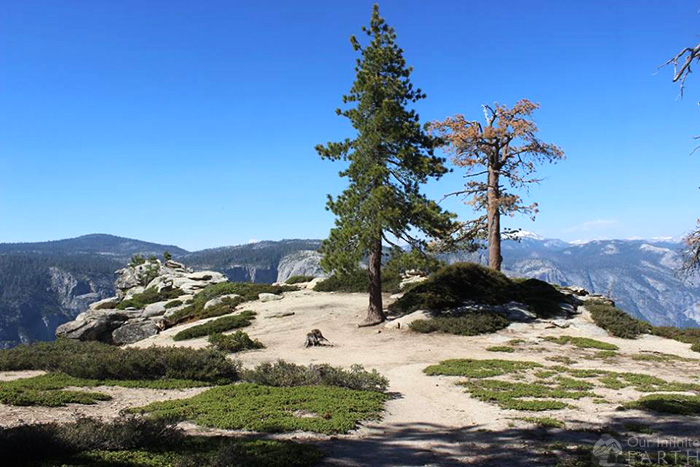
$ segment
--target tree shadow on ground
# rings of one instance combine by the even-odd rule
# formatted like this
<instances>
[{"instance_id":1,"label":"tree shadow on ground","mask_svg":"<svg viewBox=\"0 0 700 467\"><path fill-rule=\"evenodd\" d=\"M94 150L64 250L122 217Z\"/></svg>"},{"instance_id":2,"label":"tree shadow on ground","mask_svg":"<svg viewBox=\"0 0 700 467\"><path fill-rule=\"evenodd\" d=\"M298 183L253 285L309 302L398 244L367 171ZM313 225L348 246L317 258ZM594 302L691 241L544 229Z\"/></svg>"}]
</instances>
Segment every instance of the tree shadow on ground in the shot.
<instances>
[{"instance_id":1,"label":"tree shadow on ground","mask_svg":"<svg viewBox=\"0 0 700 467\"><path fill-rule=\"evenodd\" d=\"M467 464L487 467L556 465L567 457L572 458L572 449L562 450L562 446L583 448L585 460L590 460L589 449L606 434L619 442L625 453L632 451L653 453L659 450L671 451L668 447L660 446L653 440L685 437L700 442L698 420L691 417L653 417L621 413L603 427L585 430L534 427L513 427L498 431L488 431L477 425L457 429L440 425L423 423L393 425L371 430L367 435L360 438L338 438L322 441L317 445L328 454L322 465L331 466L374 466L378 467L415 466L454 466ZM652 427L655 433L639 433L627 429L632 425ZM576 465L599 465L585 462Z\"/></svg>"}]
</instances>

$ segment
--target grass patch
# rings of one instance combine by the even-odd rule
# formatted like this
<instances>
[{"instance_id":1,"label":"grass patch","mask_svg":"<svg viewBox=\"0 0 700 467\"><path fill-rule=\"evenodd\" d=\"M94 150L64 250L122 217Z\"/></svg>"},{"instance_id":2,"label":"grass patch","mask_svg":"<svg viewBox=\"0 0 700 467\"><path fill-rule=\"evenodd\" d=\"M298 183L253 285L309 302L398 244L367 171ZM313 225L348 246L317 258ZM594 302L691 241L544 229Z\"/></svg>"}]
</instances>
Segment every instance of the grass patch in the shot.
<instances>
[{"instance_id":1,"label":"grass patch","mask_svg":"<svg viewBox=\"0 0 700 467\"><path fill-rule=\"evenodd\" d=\"M592 300L588 300L584 306L589 312L596 325L606 330L610 335L621 338L634 339L643 334L649 334L652 330L652 326L644 321L635 318L620 309L600 301Z\"/></svg>"},{"instance_id":2,"label":"grass patch","mask_svg":"<svg viewBox=\"0 0 700 467\"><path fill-rule=\"evenodd\" d=\"M619 356L618 352L610 350L603 350L596 352L592 357L592 358L599 359L607 359L614 358Z\"/></svg>"},{"instance_id":3,"label":"grass patch","mask_svg":"<svg viewBox=\"0 0 700 467\"><path fill-rule=\"evenodd\" d=\"M289 285L290 285L309 282L314 279L314 276L300 275L294 275L290 277L284 282Z\"/></svg>"},{"instance_id":4,"label":"grass patch","mask_svg":"<svg viewBox=\"0 0 700 467\"><path fill-rule=\"evenodd\" d=\"M409 326L412 331L423 333L441 332L458 335L467 336L471 336L495 332L505 328L510 324L507 319L497 314L484 312L473 312L465 315L452 317L443 316L422 320L418 320L411 322Z\"/></svg>"},{"instance_id":5,"label":"grass patch","mask_svg":"<svg viewBox=\"0 0 700 467\"><path fill-rule=\"evenodd\" d=\"M535 362L523 361L494 360L454 359L442 361L438 364L427 367L424 371L427 375L461 376L471 378L488 378L507 374L518 373L528 369L539 368L543 366Z\"/></svg>"},{"instance_id":6,"label":"grass patch","mask_svg":"<svg viewBox=\"0 0 700 467\"><path fill-rule=\"evenodd\" d=\"M294 364L280 360L274 363L262 363L252 370L244 370L242 378L246 381L263 385L282 387L321 385L334 386L357 390L376 391L383 391L387 389L389 381L375 370L367 371L360 365L354 365L348 370L326 364L317 365L313 364L306 366Z\"/></svg>"},{"instance_id":7,"label":"grass patch","mask_svg":"<svg viewBox=\"0 0 700 467\"><path fill-rule=\"evenodd\" d=\"M153 403L132 411L151 414L155 418L171 420L190 420L199 425L223 429L234 429L267 432L286 432L299 430L330 434L337 433L346 433L356 428L361 421L377 419L380 415L388 395L374 391L360 391L330 386L271 387L248 383L215 387L189 399Z\"/></svg>"},{"instance_id":8,"label":"grass patch","mask_svg":"<svg viewBox=\"0 0 700 467\"><path fill-rule=\"evenodd\" d=\"M240 365L227 359L224 353L207 349L198 350L186 348L164 347L134 348L121 348L97 342L84 342L65 339L60 339L53 342L44 342L18 346L7 350L0 350L0 371L39 370L64 373L73 377L98 380L191 380L208 382L218 384L231 382L238 379Z\"/></svg>"},{"instance_id":9,"label":"grass patch","mask_svg":"<svg viewBox=\"0 0 700 467\"><path fill-rule=\"evenodd\" d=\"M188 467L192 466L231 467L255 466L260 467L299 467L315 465L322 457L321 452L313 446L286 441L262 440L206 436L187 436L171 422L130 417L109 422L85 418L66 424L25 425L12 428L0 428L0 450L3 454L3 462L8 465L39 466L46 467L50 465L75 466L166 467Z\"/></svg>"},{"instance_id":10,"label":"grass patch","mask_svg":"<svg viewBox=\"0 0 700 467\"><path fill-rule=\"evenodd\" d=\"M640 392L664 392L687 391L700 391L700 385L690 383L670 382L654 376L636 373L622 373L608 372L598 380L607 388L612 389L620 389L630 387Z\"/></svg>"},{"instance_id":11,"label":"grass patch","mask_svg":"<svg viewBox=\"0 0 700 467\"><path fill-rule=\"evenodd\" d=\"M578 363L576 360L574 360L567 356L550 356L552 357L548 357L544 358L548 361L551 361L557 363L561 363L567 365L572 365Z\"/></svg>"},{"instance_id":12,"label":"grass patch","mask_svg":"<svg viewBox=\"0 0 700 467\"><path fill-rule=\"evenodd\" d=\"M511 346L492 346L486 348L487 351L496 352L501 352L512 353L516 350Z\"/></svg>"},{"instance_id":13,"label":"grass patch","mask_svg":"<svg viewBox=\"0 0 700 467\"><path fill-rule=\"evenodd\" d=\"M425 309L438 312L456 308L468 301L494 305L503 304L513 301L524 303L539 317L550 317L561 312L560 303L569 303L570 298L545 282L534 279L520 280L511 280L500 272L472 263L457 263L438 270L425 281L414 286L389 308L394 314L405 314L420 309Z\"/></svg>"},{"instance_id":14,"label":"grass patch","mask_svg":"<svg viewBox=\"0 0 700 467\"><path fill-rule=\"evenodd\" d=\"M650 411L664 413L683 415L696 415L700 414L700 396L694 395L693 396L680 394L654 394L645 396L635 401L630 402L624 405L625 408L645 410Z\"/></svg>"},{"instance_id":15,"label":"grass patch","mask_svg":"<svg viewBox=\"0 0 700 467\"><path fill-rule=\"evenodd\" d=\"M630 357L636 361L661 362L663 363L676 361L681 362L694 362L698 360L696 359L686 358L672 354L668 354L659 352L652 353L647 353L635 354Z\"/></svg>"},{"instance_id":16,"label":"grass patch","mask_svg":"<svg viewBox=\"0 0 700 467\"><path fill-rule=\"evenodd\" d=\"M534 424L535 425L540 427L551 428L565 428L565 424L564 422L551 417L520 417L515 420L519 420Z\"/></svg>"},{"instance_id":17,"label":"grass patch","mask_svg":"<svg viewBox=\"0 0 700 467\"><path fill-rule=\"evenodd\" d=\"M240 351L249 350L260 349L265 347L259 340L250 338L247 333L241 331L237 331L231 334L225 335L221 333L217 333L210 335L208 341L213 347L220 351L231 353L242 352Z\"/></svg>"},{"instance_id":18,"label":"grass patch","mask_svg":"<svg viewBox=\"0 0 700 467\"><path fill-rule=\"evenodd\" d=\"M69 390L38 390L0 387L0 403L8 405L19 406L33 406L60 407L69 404L78 404L91 405L101 401L112 400L111 396L107 394L96 392L77 391Z\"/></svg>"},{"instance_id":19,"label":"grass patch","mask_svg":"<svg viewBox=\"0 0 700 467\"><path fill-rule=\"evenodd\" d=\"M173 340L179 341L201 337L249 326L256 315L254 311L246 310L238 314L224 317L213 320L203 324L190 327L179 332L173 336Z\"/></svg>"},{"instance_id":20,"label":"grass patch","mask_svg":"<svg viewBox=\"0 0 700 467\"><path fill-rule=\"evenodd\" d=\"M557 337L547 336L542 339L561 345L570 344L580 348L587 348L613 351L620 350L616 345L589 338L566 336Z\"/></svg>"},{"instance_id":21,"label":"grass patch","mask_svg":"<svg viewBox=\"0 0 700 467\"><path fill-rule=\"evenodd\" d=\"M170 300L176 298L185 292L178 288L166 290L166 288L159 292L154 286L150 288L146 289L141 293L133 295L129 300L124 300L118 304L116 308L120 310L124 310L131 307L138 309L143 309L148 305L153 303Z\"/></svg>"}]
</instances>

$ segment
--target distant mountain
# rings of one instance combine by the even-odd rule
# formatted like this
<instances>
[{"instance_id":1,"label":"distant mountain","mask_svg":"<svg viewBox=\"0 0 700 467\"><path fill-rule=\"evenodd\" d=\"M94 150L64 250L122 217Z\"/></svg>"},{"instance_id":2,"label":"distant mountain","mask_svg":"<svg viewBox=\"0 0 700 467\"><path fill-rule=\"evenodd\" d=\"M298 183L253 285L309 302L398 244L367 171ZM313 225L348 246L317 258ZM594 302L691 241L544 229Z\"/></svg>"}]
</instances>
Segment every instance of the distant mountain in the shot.
<instances>
[{"instance_id":1,"label":"distant mountain","mask_svg":"<svg viewBox=\"0 0 700 467\"><path fill-rule=\"evenodd\" d=\"M322 274L319 264L320 256L316 251L320 246L321 240L290 239L278 241L264 241L242 245L202 250L197 252L189 253L179 258L189 266L199 269L207 269L222 272L232 281L255 282L263 283L282 282L293 275L310 275L317 276Z\"/></svg>"},{"instance_id":2,"label":"distant mountain","mask_svg":"<svg viewBox=\"0 0 700 467\"><path fill-rule=\"evenodd\" d=\"M90 303L114 294L114 271L124 266L133 254L161 256L166 249L177 259L196 269L209 269L221 272L234 281L272 282L285 280L292 275L321 275L319 248L321 241L299 239L262 242L190 252L176 246L159 244L101 234L95 234L71 239L49 242L0 244L0 348L23 342L52 339L56 327L85 310ZM511 276L532 277L563 285L579 285L591 291L610 295L628 312L658 325L700 326L700 279L693 283L684 281L675 274L681 262L680 243L667 240L608 240L574 244L520 232L518 241L505 241L503 245L504 271ZM466 260L486 263L487 250L471 254L456 253L444 256L450 262Z\"/></svg>"},{"instance_id":3,"label":"distant mountain","mask_svg":"<svg viewBox=\"0 0 700 467\"><path fill-rule=\"evenodd\" d=\"M168 251L175 256L187 254L187 250L171 245L164 245L126 238L105 234L91 234L75 238L44 242L26 243L0 243L0 254L14 253L37 254L48 254L52 255L63 254L71 255L80 254L91 254L114 258L120 261L127 261L134 254L152 255L161 256L164 251Z\"/></svg>"}]
</instances>

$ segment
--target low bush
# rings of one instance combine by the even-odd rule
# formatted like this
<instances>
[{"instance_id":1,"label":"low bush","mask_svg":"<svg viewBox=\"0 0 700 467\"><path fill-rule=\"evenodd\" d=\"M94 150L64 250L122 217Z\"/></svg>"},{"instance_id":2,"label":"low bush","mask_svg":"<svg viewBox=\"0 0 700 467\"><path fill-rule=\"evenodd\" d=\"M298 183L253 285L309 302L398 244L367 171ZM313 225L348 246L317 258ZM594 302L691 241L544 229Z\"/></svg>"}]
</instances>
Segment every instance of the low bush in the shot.
<instances>
[{"instance_id":1,"label":"low bush","mask_svg":"<svg viewBox=\"0 0 700 467\"><path fill-rule=\"evenodd\" d=\"M503 304L513 301L525 303L538 317L548 318L561 312L560 304L569 302L570 298L551 285L535 279L519 280L511 280L500 272L472 263L456 263L438 270L426 280L414 286L388 308L395 314L405 314L420 309L438 312L454 309L469 301L493 305Z\"/></svg>"},{"instance_id":2,"label":"low bush","mask_svg":"<svg viewBox=\"0 0 700 467\"><path fill-rule=\"evenodd\" d=\"M490 346L492 347L487 347L486 350L492 352L501 352L512 353L515 351L514 347L510 346Z\"/></svg>"},{"instance_id":3,"label":"low bush","mask_svg":"<svg viewBox=\"0 0 700 467\"><path fill-rule=\"evenodd\" d=\"M319 385L335 386L357 390L384 391L388 387L389 381L375 370L367 371L360 365L354 365L348 370L324 364L303 366L280 360L274 363L262 363L252 370L243 370L242 380L264 385L283 387Z\"/></svg>"},{"instance_id":4,"label":"low bush","mask_svg":"<svg viewBox=\"0 0 700 467\"><path fill-rule=\"evenodd\" d=\"M284 292L298 290L298 288L290 285L284 285L280 286L264 284L229 282L210 285L196 294L191 304L167 317L167 322L170 327L183 322L225 315L235 312L237 306L244 302L257 300L260 293L267 293L280 294ZM236 293L237 297L226 297L221 303L205 308L206 303L215 298Z\"/></svg>"},{"instance_id":5,"label":"low bush","mask_svg":"<svg viewBox=\"0 0 700 467\"><path fill-rule=\"evenodd\" d=\"M615 351L620 349L616 345L589 338L568 336L552 337L554 336L545 336L544 340L556 343L560 345L571 344L577 347L582 348L598 349L606 351Z\"/></svg>"},{"instance_id":6,"label":"low bush","mask_svg":"<svg viewBox=\"0 0 700 467\"><path fill-rule=\"evenodd\" d=\"M196 338L224 332L240 328L249 326L255 318L256 313L249 310L245 310L236 315L226 316L210 321L206 323L190 327L179 332L173 336L173 340L178 341Z\"/></svg>"},{"instance_id":7,"label":"low bush","mask_svg":"<svg viewBox=\"0 0 700 467\"><path fill-rule=\"evenodd\" d=\"M212 467L241 467L248 466L271 467L298 467L315 465L323 455L313 446L286 441L261 440L206 436L187 436L170 421L129 417L109 422L85 418L66 424L59 423L26 425L10 428L0 428L0 451L3 455L3 465L45 467L51 465L75 466L170 467L193 467L206 465Z\"/></svg>"},{"instance_id":8,"label":"low bush","mask_svg":"<svg viewBox=\"0 0 700 467\"><path fill-rule=\"evenodd\" d=\"M487 378L514 373L519 373L526 370L543 367L540 363L525 361L495 360L454 359L453 359L443 361L438 364L427 367L424 371L427 375L461 376L471 378Z\"/></svg>"},{"instance_id":9,"label":"low bush","mask_svg":"<svg viewBox=\"0 0 700 467\"><path fill-rule=\"evenodd\" d=\"M646 410L663 413L683 415L700 415L700 396L696 395L691 396L682 394L652 394L626 404L623 407L628 408Z\"/></svg>"},{"instance_id":10,"label":"low bush","mask_svg":"<svg viewBox=\"0 0 700 467\"><path fill-rule=\"evenodd\" d=\"M565 422L555 419L551 417L523 417L518 419L526 422L534 424L537 426L547 428L565 428Z\"/></svg>"},{"instance_id":11,"label":"low bush","mask_svg":"<svg viewBox=\"0 0 700 467\"><path fill-rule=\"evenodd\" d=\"M356 428L359 422L379 418L388 395L375 391L361 391L331 386L273 387L247 383L215 387L188 399L157 402L133 411L150 414L154 417L169 420L189 420L201 426L232 430L244 430L268 432L287 432L299 430L330 434L345 433Z\"/></svg>"},{"instance_id":12,"label":"low bush","mask_svg":"<svg viewBox=\"0 0 700 467\"><path fill-rule=\"evenodd\" d=\"M131 299L124 300L117 305L117 309L122 310L133 307L133 308L142 309L148 305L154 303L169 300L176 298L184 293L181 289L177 288L167 290L165 289L160 292L159 293L154 286L143 291L142 293L133 295Z\"/></svg>"},{"instance_id":13,"label":"low bush","mask_svg":"<svg viewBox=\"0 0 700 467\"><path fill-rule=\"evenodd\" d=\"M424 333L441 332L465 336L471 336L488 333L492 333L505 328L510 324L508 320L502 316L497 314L485 312L473 312L460 316L453 317L449 316L438 317L422 320L418 320L411 322L409 326L412 331Z\"/></svg>"},{"instance_id":14,"label":"low bush","mask_svg":"<svg viewBox=\"0 0 700 467\"><path fill-rule=\"evenodd\" d=\"M635 339L640 335L650 333L652 329L651 325L641 320L635 318L620 309L600 301L590 300L585 303L585 307L590 313L591 317L596 325L604 329L613 336L622 338Z\"/></svg>"},{"instance_id":15,"label":"low bush","mask_svg":"<svg viewBox=\"0 0 700 467\"><path fill-rule=\"evenodd\" d=\"M177 300L172 300L166 303L164 306L165 309L168 309L176 307L183 305L183 302L180 300L175 299Z\"/></svg>"},{"instance_id":16,"label":"low bush","mask_svg":"<svg viewBox=\"0 0 700 467\"><path fill-rule=\"evenodd\" d=\"M314 276L300 275L293 275L286 280L285 283L291 285L308 282L314 279Z\"/></svg>"},{"instance_id":17,"label":"low bush","mask_svg":"<svg viewBox=\"0 0 700 467\"><path fill-rule=\"evenodd\" d=\"M101 380L145 380L178 379L215 382L229 382L237 379L240 368L238 364L227 359L225 354L214 350L166 347L132 348L121 348L97 342L84 342L65 339L60 339L53 342L44 342L18 346L7 350L0 350L0 371L39 370L61 372L74 377Z\"/></svg>"},{"instance_id":18,"label":"low bush","mask_svg":"<svg viewBox=\"0 0 700 467\"><path fill-rule=\"evenodd\" d=\"M7 388L0 384L0 403L8 405L19 406L32 406L61 407L69 404L82 404L89 405L97 403L99 401L105 401L113 399L110 395L97 392L58 390L38 390L14 388Z\"/></svg>"},{"instance_id":19,"label":"low bush","mask_svg":"<svg viewBox=\"0 0 700 467\"><path fill-rule=\"evenodd\" d=\"M266 347L258 340L251 339L248 334L242 331L237 331L228 335L217 333L210 335L208 341L213 347L220 351L231 353L254 349L260 349Z\"/></svg>"}]
</instances>

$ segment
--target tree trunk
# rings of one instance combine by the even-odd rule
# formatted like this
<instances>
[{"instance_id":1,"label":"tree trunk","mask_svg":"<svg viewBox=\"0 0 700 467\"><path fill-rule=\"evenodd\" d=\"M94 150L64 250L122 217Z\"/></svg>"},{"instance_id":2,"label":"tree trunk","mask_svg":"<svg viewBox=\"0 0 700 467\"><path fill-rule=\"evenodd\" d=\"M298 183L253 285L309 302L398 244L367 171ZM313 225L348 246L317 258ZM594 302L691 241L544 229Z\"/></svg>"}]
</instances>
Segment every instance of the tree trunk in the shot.
<instances>
[{"instance_id":1,"label":"tree trunk","mask_svg":"<svg viewBox=\"0 0 700 467\"><path fill-rule=\"evenodd\" d=\"M501 238L500 217L499 200L500 196L499 189L499 176L498 172L495 168L489 167L488 172L487 209L488 233L489 267L498 271L502 270L501 269L502 258L501 253Z\"/></svg>"},{"instance_id":2,"label":"tree trunk","mask_svg":"<svg viewBox=\"0 0 700 467\"><path fill-rule=\"evenodd\" d=\"M381 269L382 247L381 238L370 248L368 273L369 279L369 305L366 319L361 326L369 326L383 322L386 318L383 309L381 283Z\"/></svg>"}]
</instances>

